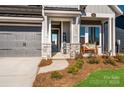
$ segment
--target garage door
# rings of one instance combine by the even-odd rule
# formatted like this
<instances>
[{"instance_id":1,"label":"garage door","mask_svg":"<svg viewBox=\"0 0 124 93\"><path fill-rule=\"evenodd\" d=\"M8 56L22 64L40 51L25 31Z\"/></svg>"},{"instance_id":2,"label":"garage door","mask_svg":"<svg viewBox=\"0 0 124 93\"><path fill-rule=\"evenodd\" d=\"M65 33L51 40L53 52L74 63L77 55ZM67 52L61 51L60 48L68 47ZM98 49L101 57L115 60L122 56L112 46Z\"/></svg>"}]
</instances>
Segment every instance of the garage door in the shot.
<instances>
[{"instance_id":1,"label":"garage door","mask_svg":"<svg viewBox=\"0 0 124 93\"><path fill-rule=\"evenodd\" d=\"M0 26L0 57L25 57L30 56L28 57L33 56L41 56L41 27L20 27L8 26L10 27L6 26L2 26L1 28Z\"/></svg>"}]
</instances>

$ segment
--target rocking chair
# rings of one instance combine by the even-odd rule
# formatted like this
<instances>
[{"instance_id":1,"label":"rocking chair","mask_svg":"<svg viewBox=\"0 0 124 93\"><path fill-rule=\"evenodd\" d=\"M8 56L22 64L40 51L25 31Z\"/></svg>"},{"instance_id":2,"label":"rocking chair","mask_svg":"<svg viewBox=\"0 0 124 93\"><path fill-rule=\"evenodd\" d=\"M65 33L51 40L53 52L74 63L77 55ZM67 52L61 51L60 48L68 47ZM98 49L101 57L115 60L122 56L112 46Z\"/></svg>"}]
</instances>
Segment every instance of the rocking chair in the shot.
<instances>
[{"instance_id":1,"label":"rocking chair","mask_svg":"<svg viewBox=\"0 0 124 93\"><path fill-rule=\"evenodd\" d=\"M97 55L97 45L95 44L90 44L86 43L82 45L81 46L81 52L84 56L85 53L89 53L90 52L95 54L93 55Z\"/></svg>"}]
</instances>

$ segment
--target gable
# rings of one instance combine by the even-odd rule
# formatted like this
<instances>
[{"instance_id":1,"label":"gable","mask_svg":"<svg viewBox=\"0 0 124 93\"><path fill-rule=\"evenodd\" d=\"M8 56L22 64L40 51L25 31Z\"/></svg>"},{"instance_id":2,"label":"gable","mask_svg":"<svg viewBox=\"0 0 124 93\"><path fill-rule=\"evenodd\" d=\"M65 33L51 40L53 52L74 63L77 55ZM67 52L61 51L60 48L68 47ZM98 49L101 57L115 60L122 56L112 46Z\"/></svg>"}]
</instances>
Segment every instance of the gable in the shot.
<instances>
[{"instance_id":1,"label":"gable","mask_svg":"<svg viewBox=\"0 0 124 93\"><path fill-rule=\"evenodd\" d=\"M87 13L101 13L114 14L114 10L113 12L112 9L107 5L87 5L85 11Z\"/></svg>"}]
</instances>

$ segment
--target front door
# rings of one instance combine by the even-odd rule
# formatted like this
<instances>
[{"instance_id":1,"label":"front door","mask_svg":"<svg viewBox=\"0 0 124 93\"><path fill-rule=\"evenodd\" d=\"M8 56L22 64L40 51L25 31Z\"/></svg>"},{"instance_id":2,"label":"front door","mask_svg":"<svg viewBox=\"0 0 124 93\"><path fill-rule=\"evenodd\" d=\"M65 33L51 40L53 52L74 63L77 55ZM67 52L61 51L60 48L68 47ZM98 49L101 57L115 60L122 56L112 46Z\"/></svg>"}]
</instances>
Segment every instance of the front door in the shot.
<instances>
[{"instance_id":1,"label":"front door","mask_svg":"<svg viewBox=\"0 0 124 93\"><path fill-rule=\"evenodd\" d=\"M51 35L52 43L52 52L58 52L58 30L52 30L52 37Z\"/></svg>"}]
</instances>

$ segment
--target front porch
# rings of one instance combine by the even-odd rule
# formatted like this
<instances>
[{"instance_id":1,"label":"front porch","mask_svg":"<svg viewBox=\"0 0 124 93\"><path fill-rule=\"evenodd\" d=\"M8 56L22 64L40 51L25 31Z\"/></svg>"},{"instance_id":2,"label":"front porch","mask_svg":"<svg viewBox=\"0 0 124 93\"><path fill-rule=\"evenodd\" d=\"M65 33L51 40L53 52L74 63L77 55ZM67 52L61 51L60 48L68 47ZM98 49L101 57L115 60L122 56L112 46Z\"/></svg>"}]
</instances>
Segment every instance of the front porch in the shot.
<instances>
[{"instance_id":1,"label":"front porch","mask_svg":"<svg viewBox=\"0 0 124 93\"><path fill-rule=\"evenodd\" d=\"M55 13L55 14L46 13L44 16L45 19L42 24L43 25L42 30L43 33L42 34L42 56L44 58L53 58L53 59L57 58L62 59L75 58L76 54L79 54L80 52L80 48L82 45L83 44L82 42L83 40L85 44L87 43L91 45L92 45L96 44L97 46L98 55L103 55L107 53L110 53L111 56L115 56L115 15L113 14L94 14L86 13L85 15L79 16L81 14L73 15L68 15L67 17L67 14L59 15ZM90 55L86 53L86 57L88 55Z\"/></svg>"},{"instance_id":2,"label":"front porch","mask_svg":"<svg viewBox=\"0 0 124 93\"><path fill-rule=\"evenodd\" d=\"M46 33L47 37L45 41L47 41L41 46L45 49L42 50L42 57L47 58L54 58L52 59L59 58L59 59L64 58L69 59L71 57L72 51L74 52L78 52L79 54L80 50L79 29L80 29L79 27L79 23L77 23L77 17L72 17L74 18L68 17L46 17L48 18L47 25L48 23L47 28L48 28L46 32L44 34ZM44 35L43 37L45 37Z\"/></svg>"}]
</instances>

